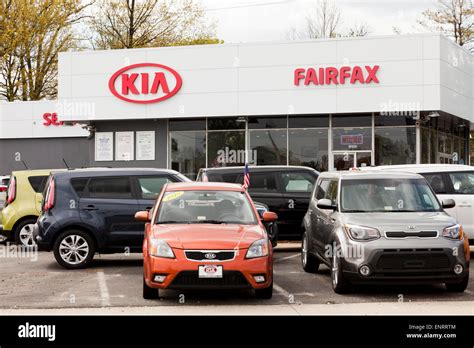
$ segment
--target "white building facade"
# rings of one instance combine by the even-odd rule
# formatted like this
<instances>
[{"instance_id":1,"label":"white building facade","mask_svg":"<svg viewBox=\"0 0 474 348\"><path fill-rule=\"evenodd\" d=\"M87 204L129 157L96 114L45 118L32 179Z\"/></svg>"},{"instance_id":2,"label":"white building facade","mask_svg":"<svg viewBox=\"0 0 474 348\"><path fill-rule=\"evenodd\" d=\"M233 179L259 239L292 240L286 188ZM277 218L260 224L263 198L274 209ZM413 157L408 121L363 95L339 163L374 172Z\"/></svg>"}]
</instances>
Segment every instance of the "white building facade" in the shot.
<instances>
[{"instance_id":1,"label":"white building facade","mask_svg":"<svg viewBox=\"0 0 474 348\"><path fill-rule=\"evenodd\" d=\"M441 35L428 34L268 43L258 43L61 53L59 59L59 99L55 102L58 119L69 124L76 122L89 126L89 165L169 167L194 178L200 167L240 165L246 161L260 165L306 165L321 170L345 169L356 166L411 163L467 163L469 156L469 132L474 120L474 56ZM0 110L0 138L18 132L20 121L15 111L6 114ZM61 128L64 135L80 130L77 126ZM15 102L17 111L27 107Z\"/></svg>"}]
</instances>

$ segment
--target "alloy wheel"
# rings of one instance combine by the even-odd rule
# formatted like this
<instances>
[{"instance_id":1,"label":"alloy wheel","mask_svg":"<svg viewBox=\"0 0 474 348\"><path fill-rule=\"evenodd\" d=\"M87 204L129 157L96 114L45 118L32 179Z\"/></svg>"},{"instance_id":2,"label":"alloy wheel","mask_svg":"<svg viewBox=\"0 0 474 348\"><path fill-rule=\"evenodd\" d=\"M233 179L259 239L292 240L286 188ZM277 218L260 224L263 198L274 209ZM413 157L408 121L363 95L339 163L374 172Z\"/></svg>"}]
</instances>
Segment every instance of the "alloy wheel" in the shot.
<instances>
[{"instance_id":1,"label":"alloy wheel","mask_svg":"<svg viewBox=\"0 0 474 348\"><path fill-rule=\"evenodd\" d=\"M31 247L36 245L36 242L34 241L33 234L33 230L34 224L25 224L21 229L19 233L19 239L22 245L27 247Z\"/></svg>"},{"instance_id":2,"label":"alloy wheel","mask_svg":"<svg viewBox=\"0 0 474 348\"><path fill-rule=\"evenodd\" d=\"M82 263L86 259L89 254L90 250L88 242L81 236L72 234L65 237L61 242L59 246L59 253L61 257L65 262L69 264L76 265Z\"/></svg>"}]
</instances>

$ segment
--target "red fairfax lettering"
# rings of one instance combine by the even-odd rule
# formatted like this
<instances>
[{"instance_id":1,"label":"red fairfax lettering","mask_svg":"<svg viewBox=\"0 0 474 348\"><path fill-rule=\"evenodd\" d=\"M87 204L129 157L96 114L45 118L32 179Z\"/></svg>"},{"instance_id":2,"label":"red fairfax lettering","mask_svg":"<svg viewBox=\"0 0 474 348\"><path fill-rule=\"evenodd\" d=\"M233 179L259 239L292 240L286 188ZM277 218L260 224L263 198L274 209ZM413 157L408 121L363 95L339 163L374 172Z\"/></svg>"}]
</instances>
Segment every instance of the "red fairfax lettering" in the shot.
<instances>
[{"instance_id":1,"label":"red fairfax lettering","mask_svg":"<svg viewBox=\"0 0 474 348\"><path fill-rule=\"evenodd\" d=\"M294 86L300 86L301 81L304 80L304 85L332 85L345 84L347 80L352 84L361 83L359 84L380 83L377 74L380 67L376 65L374 66L365 66L365 70L359 66L350 67L348 66L343 66L339 68L332 67L320 68L319 69L311 68L306 69L300 68L294 70Z\"/></svg>"}]
</instances>

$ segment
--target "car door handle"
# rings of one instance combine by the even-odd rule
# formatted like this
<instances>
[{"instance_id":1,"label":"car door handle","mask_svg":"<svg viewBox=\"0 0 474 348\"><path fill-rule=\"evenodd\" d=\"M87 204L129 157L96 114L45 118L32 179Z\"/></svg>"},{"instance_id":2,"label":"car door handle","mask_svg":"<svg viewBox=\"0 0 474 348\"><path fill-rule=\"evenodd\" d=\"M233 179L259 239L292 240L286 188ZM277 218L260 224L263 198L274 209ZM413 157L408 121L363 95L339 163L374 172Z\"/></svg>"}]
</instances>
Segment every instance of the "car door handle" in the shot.
<instances>
[{"instance_id":1,"label":"car door handle","mask_svg":"<svg viewBox=\"0 0 474 348\"><path fill-rule=\"evenodd\" d=\"M335 218L331 218L330 220L333 224L336 220Z\"/></svg>"},{"instance_id":2,"label":"car door handle","mask_svg":"<svg viewBox=\"0 0 474 348\"><path fill-rule=\"evenodd\" d=\"M91 211L98 210L98 208L97 208L93 205L89 205L85 207L84 206L83 210Z\"/></svg>"},{"instance_id":3,"label":"car door handle","mask_svg":"<svg viewBox=\"0 0 474 348\"><path fill-rule=\"evenodd\" d=\"M149 211L150 210L154 207L151 206L150 207L146 207L145 210Z\"/></svg>"}]
</instances>

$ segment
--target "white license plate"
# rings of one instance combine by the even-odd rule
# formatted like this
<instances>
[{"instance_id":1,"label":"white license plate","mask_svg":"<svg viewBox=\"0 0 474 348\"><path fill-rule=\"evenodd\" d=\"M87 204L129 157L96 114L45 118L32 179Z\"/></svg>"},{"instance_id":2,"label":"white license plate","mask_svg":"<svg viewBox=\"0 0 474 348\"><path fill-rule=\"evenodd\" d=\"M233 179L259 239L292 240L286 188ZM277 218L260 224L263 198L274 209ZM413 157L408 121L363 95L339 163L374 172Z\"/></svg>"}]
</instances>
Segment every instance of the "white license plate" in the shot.
<instances>
[{"instance_id":1,"label":"white license plate","mask_svg":"<svg viewBox=\"0 0 474 348\"><path fill-rule=\"evenodd\" d=\"M204 266L199 266L199 278L222 278L223 276L223 267L218 265L202 265Z\"/></svg>"}]
</instances>

